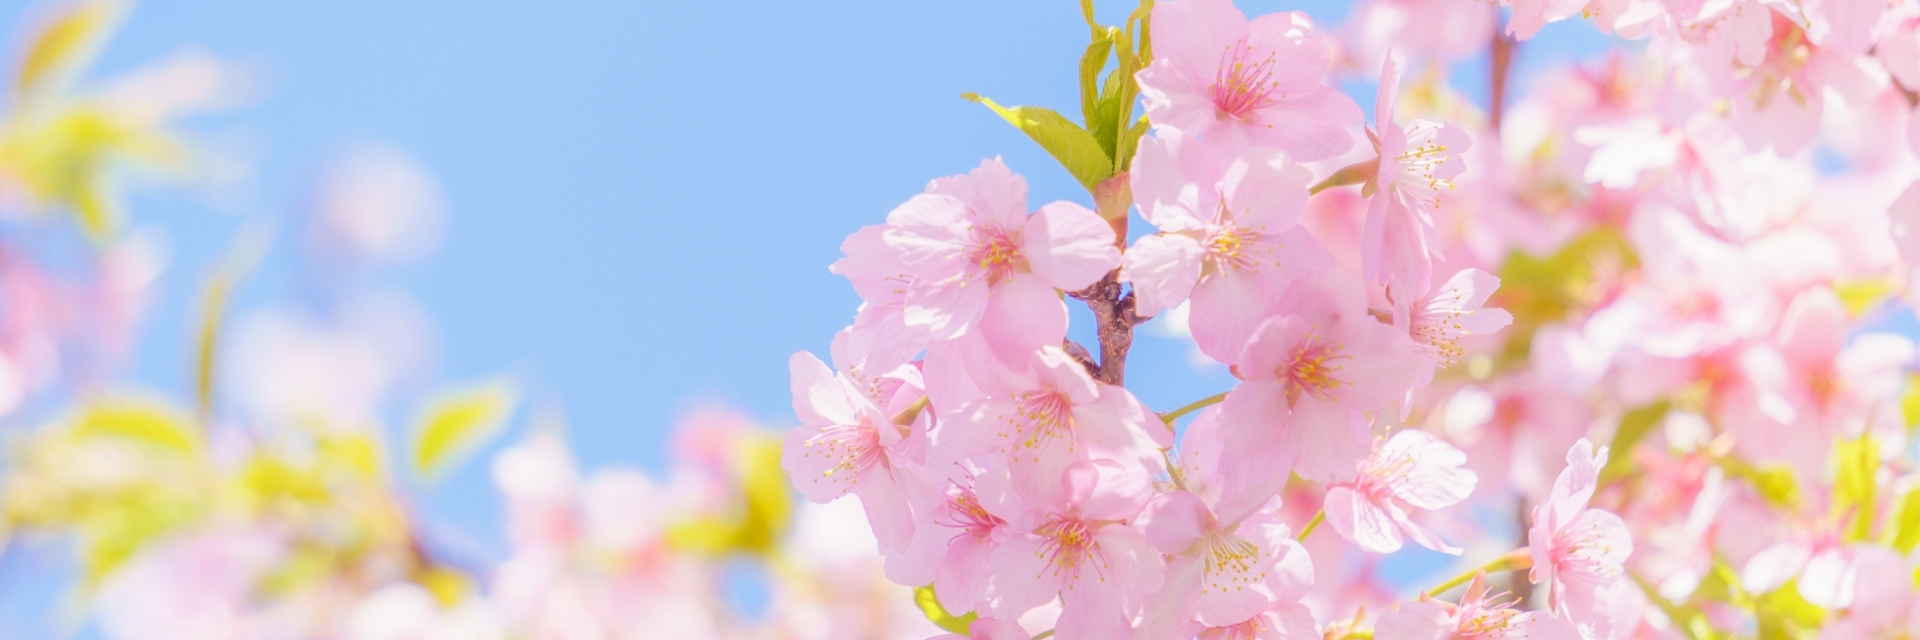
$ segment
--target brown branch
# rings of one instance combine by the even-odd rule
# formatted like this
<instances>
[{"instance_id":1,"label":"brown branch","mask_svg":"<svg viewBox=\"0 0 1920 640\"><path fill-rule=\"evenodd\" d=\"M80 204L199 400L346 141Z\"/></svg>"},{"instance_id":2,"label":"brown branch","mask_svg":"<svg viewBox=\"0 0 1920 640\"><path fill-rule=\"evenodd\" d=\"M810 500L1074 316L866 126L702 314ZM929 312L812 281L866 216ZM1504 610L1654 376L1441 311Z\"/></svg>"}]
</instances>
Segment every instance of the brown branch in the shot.
<instances>
[{"instance_id":1,"label":"brown branch","mask_svg":"<svg viewBox=\"0 0 1920 640\"><path fill-rule=\"evenodd\" d=\"M1496 24L1490 50L1490 89L1489 114L1491 127L1497 136L1503 118L1508 76L1514 54L1518 46L1518 42L1506 34L1500 23L1497 12L1494 18Z\"/></svg>"},{"instance_id":2,"label":"brown branch","mask_svg":"<svg viewBox=\"0 0 1920 640\"><path fill-rule=\"evenodd\" d=\"M1100 363L1091 373L1097 380L1114 385L1123 385L1126 360L1133 338L1133 328L1144 320L1136 315L1133 297L1118 280L1119 270L1115 269L1107 274L1098 282L1084 290L1068 293L1074 298L1084 301L1094 313L1100 347Z\"/></svg>"},{"instance_id":3,"label":"brown branch","mask_svg":"<svg viewBox=\"0 0 1920 640\"><path fill-rule=\"evenodd\" d=\"M1514 570L1511 575L1511 584L1510 591L1513 597L1517 599L1519 606L1526 606L1533 596L1535 585L1531 582L1529 574L1526 570ZM1523 497L1516 501L1515 514L1522 541L1532 544L1537 542L1528 539L1531 525L1531 510L1527 502Z\"/></svg>"}]
</instances>

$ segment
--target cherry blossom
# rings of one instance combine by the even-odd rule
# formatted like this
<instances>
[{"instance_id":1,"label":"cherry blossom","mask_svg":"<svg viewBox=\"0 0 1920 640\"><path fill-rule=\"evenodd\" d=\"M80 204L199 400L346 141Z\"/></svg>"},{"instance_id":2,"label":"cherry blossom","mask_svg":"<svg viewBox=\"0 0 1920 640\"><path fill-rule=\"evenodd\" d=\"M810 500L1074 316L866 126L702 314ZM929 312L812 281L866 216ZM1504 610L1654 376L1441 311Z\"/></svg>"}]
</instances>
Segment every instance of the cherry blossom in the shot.
<instances>
[{"instance_id":1,"label":"cherry blossom","mask_svg":"<svg viewBox=\"0 0 1920 640\"><path fill-rule=\"evenodd\" d=\"M809 353L801 352L790 358L795 413L802 418L802 426L789 433L780 464L792 474L794 487L810 500L823 503L851 493L860 497L879 538L890 549L905 550L913 534L911 511L903 500L910 486L918 480L913 448L925 439L924 432L894 422L863 390L856 388Z\"/></svg>"},{"instance_id":2,"label":"cherry blossom","mask_svg":"<svg viewBox=\"0 0 1920 640\"><path fill-rule=\"evenodd\" d=\"M1362 240L1364 274L1367 278L1389 286L1407 296L1422 296L1427 292L1432 275L1432 260L1442 255L1434 217L1448 191L1466 167L1461 155L1470 149L1473 140L1459 127L1416 118L1402 127L1397 125L1393 113L1401 74L1391 57L1384 62L1375 109L1376 128L1372 133L1380 162L1368 186L1372 193Z\"/></svg>"},{"instance_id":3,"label":"cherry blossom","mask_svg":"<svg viewBox=\"0 0 1920 640\"><path fill-rule=\"evenodd\" d=\"M1517 602L1502 599L1499 595L1489 593L1483 575L1476 575L1457 604L1425 598L1415 602L1402 603L1381 617L1375 629L1376 637L1416 640L1580 640L1584 637L1572 624L1541 612L1515 609Z\"/></svg>"},{"instance_id":4,"label":"cherry blossom","mask_svg":"<svg viewBox=\"0 0 1920 640\"><path fill-rule=\"evenodd\" d=\"M1316 33L1309 17L1299 12L1269 14L1250 20L1228 0L1181 0L1157 5L1152 15L1155 60L1137 74L1148 117L1155 125L1171 127L1234 150L1254 146L1279 148L1298 161L1320 160L1347 151L1352 141L1341 128L1360 123L1362 113L1351 99L1321 83L1331 59L1330 45Z\"/></svg>"},{"instance_id":5,"label":"cherry blossom","mask_svg":"<svg viewBox=\"0 0 1920 640\"><path fill-rule=\"evenodd\" d=\"M1582 438L1567 453L1567 466L1556 479L1550 496L1534 509L1528 537L1533 563L1529 578L1535 583L1551 581L1548 599L1557 615L1603 636L1611 634L1611 622L1604 618L1602 594L1624 579L1624 562L1633 552L1633 540L1625 524L1616 514L1586 506L1595 491L1600 469L1606 464L1608 452L1604 446L1596 453L1591 443Z\"/></svg>"},{"instance_id":6,"label":"cherry blossom","mask_svg":"<svg viewBox=\"0 0 1920 640\"><path fill-rule=\"evenodd\" d=\"M1366 457L1371 440L1364 412L1381 408L1404 394L1419 376L1417 347L1408 336L1369 316L1361 283L1349 273L1321 270L1299 279L1281 299L1280 307L1291 314L1268 319L1257 328L1236 360L1235 373L1243 380L1223 401L1220 420L1227 444L1228 467L1251 465L1257 460L1284 479L1284 470L1272 458L1290 461L1294 472L1311 479L1336 481L1355 477L1354 462Z\"/></svg>"},{"instance_id":7,"label":"cherry blossom","mask_svg":"<svg viewBox=\"0 0 1920 640\"><path fill-rule=\"evenodd\" d=\"M1463 501L1472 491L1477 477L1462 466L1466 461L1465 453L1421 430L1401 430L1377 445L1373 454L1360 463L1358 477L1352 483L1338 483L1329 487L1325 500L1327 521L1343 536L1370 553L1390 553L1402 547L1402 533L1427 548L1457 555L1461 550L1445 544L1438 536L1414 523L1400 503L1427 510L1439 510Z\"/></svg>"},{"instance_id":8,"label":"cherry blossom","mask_svg":"<svg viewBox=\"0 0 1920 640\"><path fill-rule=\"evenodd\" d=\"M1064 601L1055 636L1068 639L1113 637L1127 632L1145 596L1161 586L1161 560L1143 535L1125 522L1139 513L1151 493L1147 476L1110 460L1083 460L1068 466L1051 495L1014 517L1016 532L993 555L993 612L1017 614L1058 597Z\"/></svg>"},{"instance_id":9,"label":"cherry blossom","mask_svg":"<svg viewBox=\"0 0 1920 640\"><path fill-rule=\"evenodd\" d=\"M1201 351L1217 361L1231 363L1256 324L1274 312L1272 303L1291 281L1309 269L1332 266L1326 251L1311 235L1293 226L1305 207L1310 173L1275 149L1255 149L1229 157L1220 146L1201 144L1190 135L1174 130L1163 130L1143 141L1135 162L1134 196L1143 213L1161 232L1137 240L1126 254L1122 273L1133 285L1140 314L1157 315L1192 296L1189 323Z\"/></svg>"},{"instance_id":10,"label":"cherry blossom","mask_svg":"<svg viewBox=\"0 0 1920 640\"><path fill-rule=\"evenodd\" d=\"M1244 623L1279 604L1296 603L1312 584L1312 565L1285 525L1249 521L1261 503L1237 495L1217 505L1209 505L1193 494L1176 490L1156 496L1139 518L1139 525L1154 548L1169 557L1165 584L1153 598L1146 615L1147 632L1174 637L1172 630L1185 626L1186 617L1211 628Z\"/></svg>"},{"instance_id":11,"label":"cherry blossom","mask_svg":"<svg viewBox=\"0 0 1920 640\"><path fill-rule=\"evenodd\" d=\"M1026 209L1027 183L994 158L968 174L934 180L925 194L916 196L888 214L884 243L893 249L912 281L906 284L904 318L909 327L924 327L934 338L947 339L974 332L1005 359L1016 361L1030 351L1059 341L1066 327L1066 311L1058 292L1083 289L1120 264L1112 229L1095 212L1068 202L1052 203L1029 215Z\"/></svg>"}]
</instances>

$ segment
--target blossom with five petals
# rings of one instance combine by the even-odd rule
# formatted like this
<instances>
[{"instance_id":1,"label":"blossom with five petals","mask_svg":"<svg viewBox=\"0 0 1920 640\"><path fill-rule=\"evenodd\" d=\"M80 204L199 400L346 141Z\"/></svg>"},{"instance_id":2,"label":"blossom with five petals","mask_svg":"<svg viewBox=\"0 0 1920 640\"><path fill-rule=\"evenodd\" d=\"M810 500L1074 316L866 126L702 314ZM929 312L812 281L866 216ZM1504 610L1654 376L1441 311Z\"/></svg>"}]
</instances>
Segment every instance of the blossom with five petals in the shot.
<instances>
[{"instance_id":1,"label":"blossom with five petals","mask_svg":"<svg viewBox=\"0 0 1920 640\"><path fill-rule=\"evenodd\" d=\"M1458 555L1461 550L1447 545L1438 536L1414 523L1399 502L1427 510L1437 510L1458 503L1471 493L1477 479L1476 473L1464 468L1466 455L1451 445L1417 429L1401 430L1375 447L1374 453L1360 464L1356 480L1330 486L1323 502L1327 520L1341 535L1371 553L1392 553L1402 546L1402 532L1423 546L1436 551Z\"/></svg>"},{"instance_id":2,"label":"blossom with five petals","mask_svg":"<svg viewBox=\"0 0 1920 640\"><path fill-rule=\"evenodd\" d=\"M1123 276L1133 284L1139 314L1152 317L1192 296L1190 321L1194 338L1201 351L1217 361L1231 363L1256 325L1274 312L1273 300L1295 277L1309 269L1333 266L1329 252L1311 235L1294 223L1305 210L1311 173L1278 150L1261 148L1234 154L1218 145L1206 145L1182 131L1163 129L1142 142L1134 163L1131 185L1143 216L1161 231L1137 240L1124 257Z\"/></svg>"},{"instance_id":3,"label":"blossom with five petals","mask_svg":"<svg viewBox=\"0 0 1920 640\"><path fill-rule=\"evenodd\" d=\"M1223 461L1228 468L1262 468L1283 479L1287 460L1302 477L1328 482L1354 478L1356 461L1366 457L1372 443L1363 412L1378 409L1403 396L1418 379L1420 356L1409 335L1374 319L1368 312L1363 283L1345 271L1315 271L1297 280L1281 298L1280 307L1290 313L1263 321L1247 342L1232 371L1243 381L1224 398L1219 419L1226 444Z\"/></svg>"},{"instance_id":4,"label":"blossom with five petals","mask_svg":"<svg viewBox=\"0 0 1920 640\"><path fill-rule=\"evenodd\" d=\"M1352 139L1343 128L1361 122L1362 116L1357 103L1322 83L1331 61L1331 44L1315 33L1311 20L1302 12L1272 13L1250 20L1228 0L1183 0L1155 5L1150 21L1155 60L1136 74L1148 119L1157 127L1172 127L1234 150L1257 146L1279 148L1298 161L1313 161L1334 156L1351 149Z\"/></svg>"},{"instance_id":5,"label":"blossom with five petals","mask_svg":"<svg viewBox=\"0 0 1920 640\"><path fill-rule=\"evenodd\" d=\"M992 556L991 612L995 615L1017 615L1060 596L1063 608L1055 627L1056 637L1066 640L1100 639L1126 637L1145 595L1159 588L1162 578L1162 561L1140 532L1125 523L1136 516L1152 493L1151 478L1137 469L1108 460L1084 460L1069 466L1048 496L1012 518L1020 534L1011 536Z\"/></svg>"},{"instance_id":6,"label":"blossom with five petals","mask_svg":"<svg viewBox=\"0 0 1920 640\"><path fill-rule=\"evenodd\" d=\"M789 432L782 453L782 467L790 473L794 488L813 502L825 503L850 493L859 496L876 536L884 548L900 551L907 549L915 528L906 498L911 487L920 481L916 470L923 459L926 435L917 425L897 425L872 397L807 352L798 352L789 359L794 411L802 424ZM911 402L910 394L896 393L894 399Z\"/></svg>"},{"instance_id":7,"label":"blossom with five petals","mask_svg":"<svg viewBox=\"0 0 1920 640\"><path fill-rule=\"evenodd\" d=\"M1026 181L992 158L968 174L934 180L926 191L890 212L883 242L894 249L911 280L904 287L904 320L909 326L925 328L932 339L945 340L977 333L1001 359L1016 362L1042 346L1060 344L1068 318L1058 291L1083 290L1120 264L1113 229L1093 211L1069 202L1053 202L1028 215Z\"/></svg>"}]
</instances>

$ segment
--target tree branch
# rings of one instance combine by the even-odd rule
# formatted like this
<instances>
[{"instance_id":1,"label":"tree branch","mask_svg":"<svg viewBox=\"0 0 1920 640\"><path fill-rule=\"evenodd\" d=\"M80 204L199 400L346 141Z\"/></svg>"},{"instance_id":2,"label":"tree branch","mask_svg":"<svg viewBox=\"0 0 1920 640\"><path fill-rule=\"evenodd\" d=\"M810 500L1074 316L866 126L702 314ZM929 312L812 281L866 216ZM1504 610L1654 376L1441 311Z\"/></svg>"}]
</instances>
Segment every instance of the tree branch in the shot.
<instances>
[{"instance_id":1,"label":"tree branch","mask_svg":"<svg viewBox=\"0 0 1920 640\"><path fill-rule=\"evenodd\" d=\"M1094 313L1100 348L1100 364L1091 374L1102 382L1115 385L1123 385L1126 359L1132 343L1134 327L1144 320L1136 315L1133 297L1118 280L1119 270L1115 269L1107 274L1098 282L1084 290L1068 293L1074 298L1084 301Z\"/></svg>"}]
</instances>

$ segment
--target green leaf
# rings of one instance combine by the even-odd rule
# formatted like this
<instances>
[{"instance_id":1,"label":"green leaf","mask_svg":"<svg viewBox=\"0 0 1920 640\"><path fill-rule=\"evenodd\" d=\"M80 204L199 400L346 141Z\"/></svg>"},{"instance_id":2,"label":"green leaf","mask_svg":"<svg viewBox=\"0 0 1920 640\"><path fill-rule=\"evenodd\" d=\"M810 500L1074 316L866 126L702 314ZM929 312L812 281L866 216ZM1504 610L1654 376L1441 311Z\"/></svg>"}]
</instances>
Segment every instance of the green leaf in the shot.
<instances>
[{"instance_id":1,"label":"green leaf","mask_svg":"<svg viewBox=\"0 0 1920 640\"><path fill-rule=\"evenodd\" d=\"M1094 38L1088 46L1080 61L1080 73L1079 77L1081 101L1083 116L1089 130L1096 130L1098 121L1096 114L1101 91L1098 81L1100 71L1105 68L1107 61L1112 54L1114 42L1111 36L1111 29L1096 29Z\"/></svg>"},{"instance_id":2,"label":"green leaf","mask_svg":"<svg viewBox=\"0 0 1920 640\"><path fill-rule=\"evenodd\" d=\"M1920 425L1920 374L1909 374L1907 382L1907 388L1901 399L1901 409L1904 422L1910 434L1916 425Z\"/></svg>"},{"instance_id":3,"label":"green leaf","mask_svg":"<svg viewBox=\"0 0 1920 640\"><path fill-rule=\"evenodd\" d=\"M953 615L946 611L938 601L932 584L914 589L914 600L927 619L944 630L958 634L968 634L970 626L977 618L977 614L971 612L958 616Z\"/></svg>"},{"instance_id":4,"label":"green leaf","mask_svg":"<svg viewBox=\"0 0 1920 640\"><path fill-rule=\"evenodd\" d=\"M1769 465L1765 467L1757 467L1728 454L1716 460L1728 474L1744 481L1754 487L1761 497L1775 507L1792 510L1797 509L1800 501L1799 485L1791 469L1782 465Z\"/></svg>"},{"instance_id":5,"label":"green leaf","mask_svg":"<svg viewBox=\"0 0 1920 640\"><path fill-rule=\"evenodd\" d=\"M724 557L738 553L768 556L775 554L792 521L793 497L788 475L780 465L783 438L768 433L743 436L728 446L728 481L737 491L727 495L712 510L669 525L666 536L667 544L676 550L713 557Z\"/></svg>"},{"instance_id":6,"label":"green leaf","mask_svg":"<svg viewBox=\"0 0 1920 640\"><path fill-rule=\"evenodd\" d=\"M1920 546L1920 490L1910 490L1902 495L1892 513L1886 534L1886 543L1903 555L1910 554L1916 546Z\"/></svg>"},{"instance_id":7,"label":"green leaf","mask_svg":"<svg viewBox=\"0 0 1920 640\"><path fill-rule=\"evenodd\" d=\"M1775 589L1754 599L1754 612L1758 620L1759 636L1762 640L1799 640L1810 636L1803 632L1820 628L1827 614L1826 610L1808 602L1799 594L1796 578Z\"/></svg>"},{"instance_id":8,"label":"green leaf","mask_svg":"<svg viewBox=\"0 0 1920 640\"><path fill-rule=\"evenodd\" d=\"M1600 484L1607 484L1622 478L1632 471L1633 462L1631 454L1634 448L1670 410L1669 401L1662 400L1654 403L1628 411L1622 417L1609 447L1610 455L1599 476Z\"/></svg>"},{"instance_id":9,"label":"green leaf","mask_svg":"<svg viewBox=\"0 0 1920 640\"><path fill-rule=\"evenodd\" d=\"M1134 154L1139 142L1149 129L1150 125L1146 117L1142 115L1129 130L1126 136L1119 141L1119 147L1116 152L1117 168L1120 173L1130 170L1130 162Z\"/></svg>"},{"instance_id":10,"label":"green leaf","mask_svg":"<svg viewBox=\"0 0 1920 640\"><path fill-rule=\"evenodd\" d=\"M28 94L39 90L46 82L60 80L74 69L86 63L118 17L117 3L99 0L72 3L62 7L31 40L22 59L15 87L17 94Z\"/></svg>"},{"instance_id":11,"label":"green leaf","mask_svg":"<svg viewBox=\"0 0 1920 640\"><path fill-rule=\"evenodd\" d=\"M413 465L416 472L425 475L435 474L447 467L450 462L465 456L501 430L516 405L516 394L511 383L501 380L460 391L447 393L430 402L418 421L415 430Z\"/></svg>"},{"instance_id":12,"label":"green leaf","mask_svg":"<svg viewBox=\"0 0 1920 640\"><path fill-rule=\"evenodd\" d=\"M115 399L93 403L86 407L74 427L74 434L82 438L100 437L114 437L185 454L197 453L201 445L200 434L189 419L168 405L156 401L129 399Z\"/></svg>"},{"instance_id":13,"label":"green leaf","mask_svg":"<svg viewBox=\"0 0 1920 640\"><path fill-rule=\"evenodd\" d=\"M1834 450L1837 472L1834 488L1834 515L1852 518L1843 534L1846 542L1856 542L1870 538L1873 521L1876 475L1880 465L1878 445L1869 433L1859 438L1839 441Z\"/></svg>"},{"instance_id":14,"label":"green leaf","mask_svg":"<svg viewBox=\"0 0 1920 640\"><path fill-rule=\"evenodd\" d=\"M1879 304L1897 289L1890 278L1871 278L1858 280L1843 280L1834 282L1833 289L1843 303L1851 317L1858 317Z\"/></svg>"},{"instance_id":15,"label":"green leaf","mask_svg":"<svg viewBox=\"0 0 1920 640\"><path fill-rule=\"evenodd\" d=\"M968 92L962 96L969 100L981 103L1024 132L1055 158L1091 193L1098 184L1114 174L1113 162L1090 133L1052 110L1030 106L1002 107L990 99Z\"/></svg>"}]
</instances>

